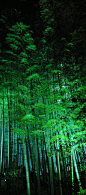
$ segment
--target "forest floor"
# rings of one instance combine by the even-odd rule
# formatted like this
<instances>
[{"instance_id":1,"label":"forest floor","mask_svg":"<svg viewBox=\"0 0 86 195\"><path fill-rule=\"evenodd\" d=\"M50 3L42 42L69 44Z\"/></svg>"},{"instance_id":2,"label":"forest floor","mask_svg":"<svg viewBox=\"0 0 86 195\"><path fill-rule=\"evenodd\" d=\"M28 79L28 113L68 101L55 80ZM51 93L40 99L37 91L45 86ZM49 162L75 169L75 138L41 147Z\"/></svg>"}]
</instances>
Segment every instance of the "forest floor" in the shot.
<instances>
[{"instance_id":1,"label":"forest floor","mask_svg":"<svg viewBox=\"0 0 86 195\"><path fill-rule=\"evenodd\" d=\"M4 177L3 179L2 177L1 182L0 195L27 195L27 191L26 188L24 188L21 184L18 189L17 184L16 182L15 187L13 187L15 186L11 184L10 186L10 183L8 188L6 184ZM70 186L67 186L66 184L66 180L62 186L62 195L71 195L72 193ZM51 195L50 186L45 186L45 188L43 187L41 187L41 195ZM57 182L56 183L54 187L54 194L56 195L60 195L60 189ZM38 189L35 190L35 189L34 185L33 188L31 190L31 195L38 195ZM76 191L74 195L78 195ZM76 187L77 189L77 186Z\"/></svg>"}]
</instances>

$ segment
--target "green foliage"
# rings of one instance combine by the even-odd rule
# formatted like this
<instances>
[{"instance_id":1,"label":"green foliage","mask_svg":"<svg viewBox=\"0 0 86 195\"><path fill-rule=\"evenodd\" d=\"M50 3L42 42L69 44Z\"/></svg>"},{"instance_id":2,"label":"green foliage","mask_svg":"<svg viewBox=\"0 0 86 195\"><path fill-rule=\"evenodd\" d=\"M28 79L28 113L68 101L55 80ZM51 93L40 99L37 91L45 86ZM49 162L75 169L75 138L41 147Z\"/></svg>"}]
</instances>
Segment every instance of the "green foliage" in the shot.
<instances>
[{"instance_id":1,"label":"green foliage","mask_svg":"<svg viewBox=\"0 0 86 195\"><path fill-rule=\"evenodd\" d=\"M1 13L1 17L0 22L6 25L4 26L9 29L9 27L17 21L20 16L20 12L19 12L15 9L11 7L12 8L5 8Z\"/></svg>"},{"instance_id":2,"label":"green foliage","mask_svg":"<svg viewBox=\"0 0 86 195\"><path fill-rule=\"evenodd\" d=\"M42 130L38 130L38 128L35 132L35 130L30 133L31 136L36 136L34 137L42 138L43 136L44 131Z\"/></svg>"},{"instance_id":3,"label":"green foliage","mask_svg":"<svg viewBox=\"0 0 86 195\"><path fill-rule=\"evenodd\" d=\"M30 121L35 120L35 117L33 115L29 114L25 115L21 120L22 121L26 121L26 120Z\"/></svg>"},{"instance_id":4,"label":"green foliage","mask_svg":"<svg viewBox=\"0 0 86 195\"><path fill-rule=\"evenodd\" d=\"M30 51L28 50L31 50L35 51L36 50L36 46L34 45L29 45L31 46L27 46L26 49L26 50Z\"/></svg>"},{"instance_id":5,"label":"green foliage","mask_svg":"<svg viewBox=\"0 0 86 195\"><path fill-rule=\"evenodd\" d=\"M31 76L27 77L27 80L33 80L31 79L35 80L40 79L40 75L37 73L32 74Z\"/></svg>"},{"instance_id":6,"label":"green foliage","mask_svg":"<svg viewBox=\"0 0 86 195\"><path fill-rule=\"evenodd\" d=\"M86 193L86 189L83 190L82 188L79 192L76 192L80 195L85 195Z\"/></svg>"},{"instance_id":7,"label":"green foliage","mask_svg":"<svg viewBox=\"0 0 86 195\"><path fill-rule=\"evenodd\" d=\"M18 177L19 172L19 168L18 170L11 170L5 173L8 175L12 177Z\"/></svg>"},{"instance_id":8,"label":"green foliage","mask_svg":"<svg viewBox=\"0 0 86 195\"><path fill-rule=\"evenodd\" d=\"M58 73L62 73L62 71L60 70L53 70L52 73L57 74Z\"/></svg>"},{"instance_id":9,"label":"green foliage","mask_svg":"<svg viewBox=\"0 0 86 195\"><path fill-rule=\"evenodd\" d=\"M9 29L9 33L7 35L6 40L6 44L9 50L5 51L6 54L4 58L5 58L3 62L6 62L6 66L10 68L7 69L11 69L12 66L15 72L16 70L16 74L20 77L20 73L21 74L21 78L24 79L23 76L24 75L26 74L22 73L27 71L26 70L28 69L29 63L30 65L29 69L34 60L36 61L35 54L34 52L36 52L36 46L34 45L34 41L32 37L32 32L29 25L24 25L24 24L20 22L19 24L18 22L10 28ZM24 76L26 77L28 75ZM33 56L34 54L34 58Z\"/></svg>"}]
</instances>

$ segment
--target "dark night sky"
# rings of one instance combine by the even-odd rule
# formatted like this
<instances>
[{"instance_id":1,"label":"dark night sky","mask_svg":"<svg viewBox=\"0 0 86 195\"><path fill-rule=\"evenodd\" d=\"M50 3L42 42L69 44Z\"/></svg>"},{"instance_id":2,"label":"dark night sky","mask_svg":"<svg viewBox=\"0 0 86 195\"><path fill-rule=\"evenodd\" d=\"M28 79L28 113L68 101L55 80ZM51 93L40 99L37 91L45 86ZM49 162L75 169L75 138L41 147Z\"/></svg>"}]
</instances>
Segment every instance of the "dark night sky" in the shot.
<instances>
[{"instance_id":1,"label":"dark night sky","mask_svg":"<svg viewBox=\"0 0 86 195\"><path fill-rule=\"evenodd\" d=\"M1 0L0 3L0 12L7 7L11 8L11 7L15 8L23 13L28 14L30 13L28 12L33 12L36 8L38 6L34 6L37 4L37 0Z\"/></svg>"}]
</instances>

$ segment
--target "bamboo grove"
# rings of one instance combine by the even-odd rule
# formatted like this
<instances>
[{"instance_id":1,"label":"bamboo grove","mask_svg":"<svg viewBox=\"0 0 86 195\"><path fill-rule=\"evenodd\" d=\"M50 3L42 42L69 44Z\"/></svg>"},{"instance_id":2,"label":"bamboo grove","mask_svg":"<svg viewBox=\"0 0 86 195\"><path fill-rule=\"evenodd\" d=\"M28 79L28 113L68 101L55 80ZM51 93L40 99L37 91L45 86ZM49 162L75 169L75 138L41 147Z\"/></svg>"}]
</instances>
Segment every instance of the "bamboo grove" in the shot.
<instances>
[{"instance_id":1,"label":"bamboo grove","mask_svg":"<svg viewBox=\"0 0 86 195\"><path fill-rule=\"evenodd\" d=\"M4 26L4 33L6 33L4 42L0 47L0 122L0 145L1 149L0 158L0 172L4 166L8 165L10 169L18 165L19 156L22 156L22 163L25 163L27 173L30 166L29 158L30 159L32 168L34 169L37 175L38 190L38 194L41 195L40 180L40 171L43 176L43 180L46 180L45 173L49 173L50 182L49 180L50 189L46 189L45 193L53 195L56 194L63 195L68 193L73 195L80 194L85 194L86 172L86 100L86 58L84 54L86 52L85 45L83 42L82 37L84 30L82 27L70 32L68 39L62 36L58 41L57 22L57 18L55 7L52 9L50 3L48 8L48 1L40 1L40 15L43 26L43 32L41 38L34 38L30 25L14 21L14 23L10 25L6 21L7 19L3 13L1 21ZM28 195L31 195L30 186L30 181L29 174L27 174L27 187ZM79 187L76 189L75 177ZM54 190L54 181L57 187ZM57 7L61 6L58 2ZM65 183L63 186L61 182Z\"/></svg>"}]
</instances>

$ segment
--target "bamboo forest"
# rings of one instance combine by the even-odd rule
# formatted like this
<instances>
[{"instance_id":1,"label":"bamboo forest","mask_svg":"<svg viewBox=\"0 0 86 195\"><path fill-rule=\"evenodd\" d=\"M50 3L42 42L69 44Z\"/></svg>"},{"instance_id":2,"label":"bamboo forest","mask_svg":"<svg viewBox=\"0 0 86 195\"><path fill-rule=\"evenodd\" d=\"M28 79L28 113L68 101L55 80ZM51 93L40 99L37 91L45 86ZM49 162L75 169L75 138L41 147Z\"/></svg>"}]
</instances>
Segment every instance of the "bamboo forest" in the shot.
<instances>
[{"instance_id":1,"label":"bamboo forest","mask_svg":"<svg viewBox=\"0 0 86 195\"><path fill-rule=\"evenodd\" d=\"M22 16L20 11L14 8L8 7L2 10L0 18L0 195L86 195L86 112L86 19L86 4L84 0L82 0L82 8L80 5L80 1L77 5L77 1L59 1L39 0L39 2L33 6L35 11L29 15Z\"/></svg>"}]
</instances>

